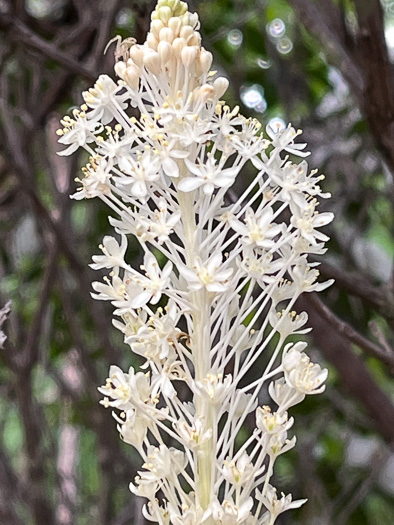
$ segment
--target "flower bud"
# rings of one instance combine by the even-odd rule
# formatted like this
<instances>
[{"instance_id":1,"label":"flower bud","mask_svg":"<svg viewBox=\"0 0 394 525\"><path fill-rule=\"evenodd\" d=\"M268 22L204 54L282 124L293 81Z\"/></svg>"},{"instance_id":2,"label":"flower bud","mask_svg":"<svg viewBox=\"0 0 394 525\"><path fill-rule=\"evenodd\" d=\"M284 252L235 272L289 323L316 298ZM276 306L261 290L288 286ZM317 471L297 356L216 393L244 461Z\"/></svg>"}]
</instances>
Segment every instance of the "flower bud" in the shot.
<instances>
[{"instance_id":1,"label":"flower bud","mask_svg":"<svg viewBox=\"0 0 394 525\"><path fill-rule=\"evenodd\" d=\"M172 48L171 44L165 41L161 41L158 45L158 53L159 53L162 64L166 63L171 59L172 55Z\"/></svg>"},{"instance_id":2,"label":"flower bud","mask_svg":"<svg viewBox=\"0 0 394 525\"><path fill-rule=\"evenodd\" d=\"M183 26L180 32L180 36L181 38L185 38L187 40L190 36L194 35L194 31L192 27L188 25L187 26Z\"/></svg>"},{"instance_id":3,"label":"flower bud","mask_svg":"<svg viewBox=\"0 0 394 525\"><path fill-rule=\"evenodd\" d=\"M147 50L144 55L143 63L147 70L157 76L160 74L161 68L161 62L159 54L155 51Z\"/></svg>"},{"instance_id":4,"label":"flower bud","mask_svg":"<svg viewBox=\"0 0 394 525\"><path fill-rule=\"evenodd\" d=\"M173 50L176 57L180 58L182 50L187 46L185 39L181 38L175 38L172 44Z\"/></svg>"},{"instance_id":5,"label":"flower bud","mask_svg":"<svg viewBox=\"0 0 394 525\"><path fill-rule=\"evenodd\" d=\"M196 101L200 101L204 103L213 98L215 94L215 90L213 86L209 84L204 84L194 90L193 94Z\"/></svg>"},{"instance_id":6,"label":"flower bud","mask_svg":"<svg viewBox=\"0 0 394 525\"><path fill-rule=\"evenodd\" d=\"M156 38L152 33L148 33L146 41L148 47L156 51L157 49L158 44L158 40Z\"/></svg>"},{"instance_id":7,"label":"flower bud","mask_svg":"<svg viewBox=\"0 0 394 525\"><path fill-rule=\"evenodd\" d=\"M174 39L174 35L173 31L169 28L167 27L163 27L160 31L159 37L159 41L163 41L167 42L171 44L172 43Z\"/></svg>"},{"instance_id":8,"label":"flower bud","mask_svg":"<svg viewBox=\"0 0 394 525\"><path fill-rule=\"evenodd\" d=\"M129 54L133 61L138 67L142 67L143 65L144 50L143 49L140 45L135 45L130 48Z\"/></svg>"},{"instance_id":9,"label":"flower bud","mask_svg":"<svg viewBox=\"0 0 394 525\"><path fill-rule=\"evenodd\" d=\"M163 27L165 27L162 21L160 20L153 20L151 23L150 30L153 35L158 39L159 39L159 35L160 31Z\"/></svg>"},{"instance_id":10,"label":"flower bud","mask_svg":"<svg viewBox=\"0 0 394 525\"><path fill-rule=\"evenodd\" d=\"M197 48L193 46L192 47L186 46L188 47L183 48L181 52L181 58L183 65L187 68L188 68L193 64L196 59L197 53Z\"/></svg>"},{"instance_id":11,"label":"flower bud","mask_svg":"<svg viewBox=\"0 0 394 525\"><path fill-rule=\"evenodd\" d=\"M215 90L215 98L220 99L226 91L228 89L229 83L228 79L224 77L219 77L214 81L213 86Z\"/></svg>"},{"instance_id":12,"label":"flower bud","mask_svg":"<svg viewBox=\"0 0 394 525\"><path fill-rule=\"evenodd\" d=\"M198 32L194 32L194 34L188 37L187 42L189 46L195 46L200 47L201 41L201 37L199 33Z\"/></svg>"},{"instance_id":13,"label":"flower bud","mask_svg":"<svg viewBox=\"0 0 394 525\"><path fill-rule=\"evenodd\" d=\"M132 89L136 91L138 90L139 82L141 72L139 68L135 65L131 65L126 68L124 75L124 80L131 88Z\"/></svg>"},{"instance_id":14,"label":"flower bud","mask_svg":"<svg viewBox=\"0 0 394 525\"><path fill-rule=\"evenodd\" d=\"M126 66L125 62L121 61L120 61L115 64L114 69L117 76L123 80L124 79L124 75L126 70Z\"/></svg>"},{"instance_id":15,"label":"flower bud","mask_svg":"<svg viewBox=\"0 0 394 525\"><path fill-rule=\"evenodd\" d=\"M203 48L202 48L199 55L199 60L202 72L203 73L207 73L209 70L212 64L213 58L212 53L211 53Z\"/></svg>"},{"instance_id":16,"label":"flower bud","mask_svg":"<svg viewBox=\"0 0 394 525\"><path fill-rule=\"evenodd\" d=\"M165 24L167 24L169 20L172 16L172 11L170 7L168 6L163 6L158 9L159 15L160 20Z\"/></svg>"},{"instance_id":17,"label":"flower bud","mask_svg":"<svg viewBox=\"0 0 394 525\"><path fill-rule=\"evenodd\" d=\"M173 31L174 35L174 37L178 37L181 29L181 21L179 17L172 17L168 22L168 27Z\"/></svg>"}]
</instances>

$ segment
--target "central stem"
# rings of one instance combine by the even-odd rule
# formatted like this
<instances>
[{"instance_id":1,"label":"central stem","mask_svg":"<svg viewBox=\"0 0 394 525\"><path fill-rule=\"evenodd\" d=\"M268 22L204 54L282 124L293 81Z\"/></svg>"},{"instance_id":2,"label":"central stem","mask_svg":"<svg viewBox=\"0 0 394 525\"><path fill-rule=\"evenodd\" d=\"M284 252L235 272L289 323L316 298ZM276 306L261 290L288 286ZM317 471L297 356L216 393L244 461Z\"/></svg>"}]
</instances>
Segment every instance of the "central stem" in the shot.
<instances>
[{"instance_id":1,"label":"central stem","mask_svg":"<svg viewBox=\"0 0 394 525\"><path fill-rule=\"evenodd\" d=\"M193 332L191 336L191 341L195 371L195 381L202 381L210 371L210 326L209 322L210 310L210 301L207 291L204 287L190 294L190 301L192 305ZM200 446L197 452L197 468L196 491L197 501L205 511L211 500L212 477L212 466L215 459L214 457L213 437ZM185 249L186 263L191 269L194 265L196 257L200 255L198 250L196 234L197 230L193 193L183 193L179 192L178 197L181 210L185 236ZM206 429L211 429L214 435L213 407L206 397L196 393L194 397L194 403L196 410L196 414L204 423Z\"/></svg>"}]
</instances>

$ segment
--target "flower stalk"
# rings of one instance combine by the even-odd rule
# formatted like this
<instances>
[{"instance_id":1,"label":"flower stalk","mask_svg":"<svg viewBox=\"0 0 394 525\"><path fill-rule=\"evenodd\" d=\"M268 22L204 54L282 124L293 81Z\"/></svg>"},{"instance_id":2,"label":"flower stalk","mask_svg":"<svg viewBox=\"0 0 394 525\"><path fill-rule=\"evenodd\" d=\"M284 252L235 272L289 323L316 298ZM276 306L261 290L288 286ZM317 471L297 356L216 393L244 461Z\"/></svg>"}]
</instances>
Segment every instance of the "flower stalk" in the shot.
<instances>
[{"instance_id":1,"label":"flower stalk","mask_svg":"<svg viewBox=\"0 0 394 525\"><path fill-rule=\"evenodd\" d=\"M99 388L104 407L111 407L121 438L139 451L143 464L129 490L146 499L144 517L161 525L272 525L283 511L301 506L306 500L293 501L291 495L279 497L271 483L277 457L295 446L295 436L288 437L294 421L287 411L307 396L323 392L327 371L310 362L304 341L294 342L293 336L307 333L308 315L293 308L300 293L326 289L332 282L317 283L318 271L308 261L309 254L323 254L328 237L319 230L333 219L333 213L318 213L318 199L330 196L319 189L323 177L308 169L304 144L297 143L298 132L291 128L262 130L259 121L246 118L222 100L229 82L211 70L212 55L201 46L198 16L189 12L186 3L178 0L159 0L152 16L150 31L144 44L137 44L134 39L117 40L115 72L118 82L102 74L92 89L83 93L85 104L63 119L59 142L66 146L63 156L83 147L90 157L74 199L102 198L115 215L108 218L118 236L105 236L100 247L102 254L93 257L93 269L106 271L103 282L93 282L94 298L111 302L114 307L114 326L123 332L125 343L145 361L138 372L131 366L127 373L112 364L106 384ZM228 191L247 164L254 175L236 202L229 203ZM144 255L143 264L137 269L126 262L129 236L138 240ZM263 354L266 365L259 378L248 382L248 373ZM252 412L256 428L241 440L241 431Z\"/></svg>"}]
</instances>

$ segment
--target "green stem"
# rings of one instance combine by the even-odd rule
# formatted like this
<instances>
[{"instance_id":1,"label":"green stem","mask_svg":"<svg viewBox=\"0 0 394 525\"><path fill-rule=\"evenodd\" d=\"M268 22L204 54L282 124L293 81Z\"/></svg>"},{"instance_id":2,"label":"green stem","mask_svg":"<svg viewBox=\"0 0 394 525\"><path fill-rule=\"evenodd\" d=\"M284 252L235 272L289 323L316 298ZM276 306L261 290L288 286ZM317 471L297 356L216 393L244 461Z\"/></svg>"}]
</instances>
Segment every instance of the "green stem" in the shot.
<instances>
[{"instance_id":1,"label":"green stem","mask_svg":"<svg viewBox=\"0 0 394 525\"><path fill-rule=\"evenodd\" d=\"M192 293L190 299L192 304L193 332L191 336L191 345L194 358L195 372L195 381L203 381L210 369L210 337L209 326L210 302L206 288L202 289ZM214 457L213 437L206 442L202 444L198 451L197 466L196 494L198 502L204 510L208 507L211 498L212 478L212 465ZM195 258L199 255L196 236L197 229L194 206L193 193L183 193L178 195L185 235L185 246L186 264L190 267L194 266ZM212 404L201 395L195 393L194 400L196 411L196 416L202 419L206 428L211 428L213 433L214 416Z\"/></svg>"}]
</instances>

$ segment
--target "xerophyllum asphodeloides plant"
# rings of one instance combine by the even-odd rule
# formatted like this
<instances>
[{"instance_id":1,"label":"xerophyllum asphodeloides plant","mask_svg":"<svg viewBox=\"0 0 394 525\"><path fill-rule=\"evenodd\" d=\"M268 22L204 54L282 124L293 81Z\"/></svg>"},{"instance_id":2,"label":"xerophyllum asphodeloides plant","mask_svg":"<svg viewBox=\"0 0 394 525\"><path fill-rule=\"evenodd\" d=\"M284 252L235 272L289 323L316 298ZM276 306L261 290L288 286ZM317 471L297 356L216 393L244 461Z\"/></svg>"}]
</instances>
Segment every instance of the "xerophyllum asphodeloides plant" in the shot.
<instances>
[{"instance_id":1,"label":"xerophyllum asphodeloides plant","mask_svg":"<svg viewBox=\"0 0 394 525\"><path fill-rule=\"evenodd\" d=\"M296 445L288 410L309 395L323 392L327 372L309 360L305 342L288 342L289 336L306 333L307 314L294 312L294 304L302 292L320 291L332 283L317 283L318 271L308 261L309 254L323 254L326 237L319 229L333 219L332 213L318 213L318 197L327 197L318 186L323 177L309 171L305 159L296 164L293 159L307 156L294 128L267 129L265 138L257 120L244 117L221 100L229 82L211 71L212 55L201 46L198 16L188 12L187 4L178 0L158 0L146 42L140 46L132 38L116 42L115 80L101 74L93 88L83 93L85 103L62 121L63 127L58 133L66 156L82 146L91 156L75 199L99 197L112 209L110 221L117 235L105 237L91 267L108 272L103 282L93 282L95 299L111 301L115 309L113 322L133 351L145 360L139 371L111 366L106 384L100 388L103 406L110 407L122 439L136 448L142 459L141 467L129 490L147 500L143 513L148 520L164 525L238 525L273 524L280 512L301 506L306 500L293 501L291 496L278 493L271 483L276 458ZM143 251L143 265L134 268L125 261L129 235L138 241ZM237 177L245 182L237 200L231 188ZM240 175L246 163L256 175L252 183ZM251 382L249 370L262 362L260 373ZM247 418L256 427L248 433L243 427Z\"/></svg>"}]
</instances>

